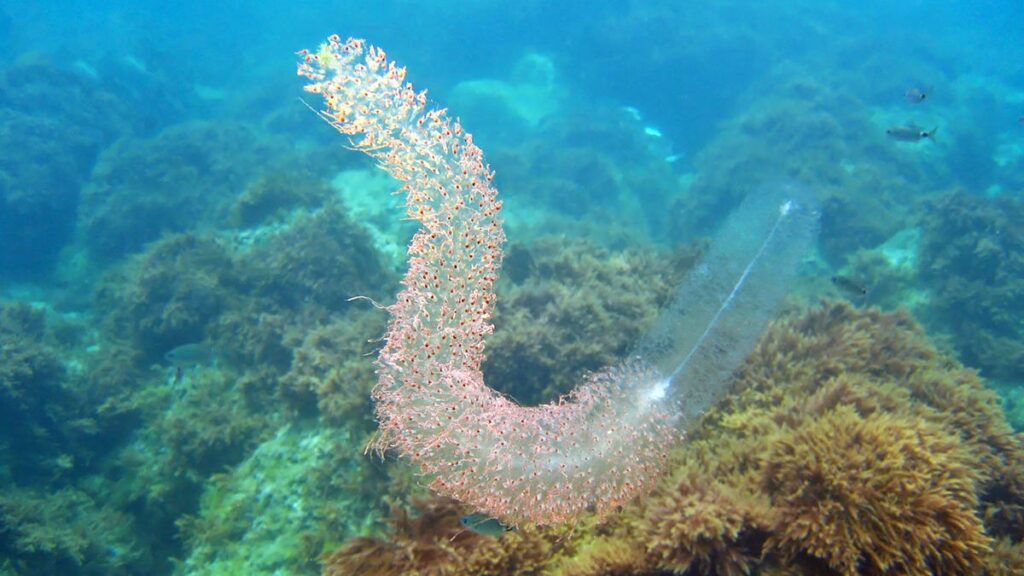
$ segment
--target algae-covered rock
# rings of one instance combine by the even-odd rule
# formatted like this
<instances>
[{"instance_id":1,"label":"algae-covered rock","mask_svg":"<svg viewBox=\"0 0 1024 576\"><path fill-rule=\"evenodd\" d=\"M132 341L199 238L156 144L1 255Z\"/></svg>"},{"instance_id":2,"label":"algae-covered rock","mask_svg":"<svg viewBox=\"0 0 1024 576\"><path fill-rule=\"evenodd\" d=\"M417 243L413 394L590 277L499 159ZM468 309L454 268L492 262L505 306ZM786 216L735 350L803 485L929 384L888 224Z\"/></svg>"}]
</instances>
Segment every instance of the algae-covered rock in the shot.
<instances>
[{"instance_id":1,"label":"algae-covered rock","mask_svg":"<svg viewBox=\"0 0 1024 576\"><path fill-rule=\"evenodd\" d=\"M288 225L267 233L240 255L238 262L243 284L249 293L260 295L282 309L296 310L304 308L338 312L351 308L350 299L359 295L382 300L397 285L394 273L386 267L379 254L374 250L371 237L359 223L352 219L340 203L330 203L323 208L296 216Z\"/></svg>"},{"instance_id":2,"label":"algae-covered rock","mask_svg":"<svg viewBox=\"0 0 1024 576\"><path fill-rule=\"evenodd\" d=\"M346 431L299 425L282 427L229 473L218 475L206 485L197 513L178 522L189 549L180 573L194 576L207 575L272 573L286 575L308 574L313 572L326 542L368 532L378 515L377 499L365 497L380 487L372 465L364 458L361 448Z\"/></svg>"},{"instance_id":3,"label":"algae-covered rock","mask_svg":"<svg viewBox=\"0 0 1024 576\"><path fill-rule=\"evenodd\" d=\"M528 245L513 246L509 251L509 281L498 286L501 293L495 314L496 331L488 346L488 358L483 367L488 384L526 404L549 401L570 391L586 371L596 371L624 357L643 331L653 322L658 310L670 297L674 288L700 253L697 247L681 249L674 254L652 250L630 250L615 252L595 246L586 241L546 238Z\"/></svg>"},{"instance_id":4,"label":"algae-covered rock","mask_svg":"<svg viewBox=\"0 0 1024 576\"><path fill-rule=\"evenodd\" d=\"M36 54L0 72L0 171L0 269L5 277L36 278L50 272L61 249L72 239L77 208L82 187L100 151L118 136L128 131L129 108L110 88L62 68L43 54Z\"/></svg>"},{"instance_id":5,"label":"algae-covered rock","mask_svg":"<svg viewBox=\"0 0 1024 576\"><path fill-rule=\"evenodd\" d=\"M146 252L107 274L97 291L96 302L106 313L108 328L116 338L129 340L148 363L157 361L176 346L203 340L207 329L230 304L238 300L236 275L230 252L220 243L209 237L190 234L168 235L148 248Z\"/></svg>"},{"instance_id":6,"label":"algae-covered rock","mask_svg":"<svg viewBox=\"0 0 1024 576\"><path fill-rule=\"evenodd\" d=\"M274 147L265 140L257 137L252 128L241 124L194 122L175 126L152 138L124 138L104 151L83 193L78 219L79 230L85 245L100 259L112 259L134 252L165 233L207 228L226 219L232 202L264 171L273 168Z\"/></svg>"},{"instance_id":7,"label":"algae-covered rock","mask_svg":"<svg viewBox=\"0 0 1024 576\"><path fill-rule=\"evenodd\" d=\"M987 377L1017 382L1024 380L1024 325L1019 321L1024 315L1024 233L1020 224L1024 219L1024 201L1010 197L987 199L972 195L964 191L954 191L931 201L927 215L922 218L924 232L921 245L920 274L933 295L924 319L941 332L949 332L963 363L980 369Z\"/></svg>"},{"instance_id":8,"label":"algae-covered rock","mask_svg":"<svg viewBox=\"0 0 1024 576\"><path fill-rule=\"evenodd\" d=\"M81 574L87 576L130 576L152 565L144 550L140 548L134 534L135 526L131 516L104 504L83 491L70 488L47 494L25 489L6 489L0 497L0 555L12 560L18 569L14 574Z\"/></svg>"},{"instance_id":9,"label":"algae-covered rock","mask_svg":"<svg viewBox=\"0 0 1024 576\"><path fill-rule=\"evenodd\" d=\"M28 305L0 302L0 423L0 443L10 451L2 463L12 481L22 484L44 484L68 471L74 464L75 445L87 443L87 434L94 432L88 406L82 404L82 398L75 390L58 346L47 332L45 311Z\"/></svg>"}]
</instances>

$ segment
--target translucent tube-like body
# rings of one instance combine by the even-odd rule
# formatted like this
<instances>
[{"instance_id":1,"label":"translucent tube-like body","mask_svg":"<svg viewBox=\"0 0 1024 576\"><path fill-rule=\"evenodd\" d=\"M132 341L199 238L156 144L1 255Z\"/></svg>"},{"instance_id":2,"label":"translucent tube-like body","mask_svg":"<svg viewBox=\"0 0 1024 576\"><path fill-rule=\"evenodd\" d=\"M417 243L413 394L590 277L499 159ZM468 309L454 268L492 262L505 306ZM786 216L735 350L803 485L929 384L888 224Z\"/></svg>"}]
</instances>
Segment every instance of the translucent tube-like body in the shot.
<instances>
[{"instance_id":1,"label":"translucent tube-like body","mask_svg":"<svg viewBox=\"0 0 1024 576\"><path fill-rule=\"evenodd\" d=\"M409 268L396 302L388 308L391 318L384 346L377 360L379 381L373 393L379 425L378 447L396 450L417 464L436 492L455 498L510 524L567 522L586 511L607 514L649 488L664 469L668 451L681 436L679 396L670 393L666 365L704 366L704 360L679 362L674 346L695 340L660 328L641 350L660 356L655 362L635 356L618 366L593 375L559 402L533 407L520 406L485 385L481 374L485 337L493 330L490 320L505 238L491 172L470 135L442 109L428 109L426 95L405 82L405 70L388 61L384 52L359 40L343 41L334 35L316 52L300 51L299 74L312 80L305 90L324 96L325 110L320 114L336 129L350 137L352 147L375 158L383 169L403 183L407 215L422 225L409 246ZM719 296L707 295L701 302L716 309L705 315L713 329L741 285L716 276L712 285L725 291ZM694 346L714 345L704 329ZM714 362L720 355L697 354ZM677 306L673 317L685 316Z\"/></svg>"}]
</instances>

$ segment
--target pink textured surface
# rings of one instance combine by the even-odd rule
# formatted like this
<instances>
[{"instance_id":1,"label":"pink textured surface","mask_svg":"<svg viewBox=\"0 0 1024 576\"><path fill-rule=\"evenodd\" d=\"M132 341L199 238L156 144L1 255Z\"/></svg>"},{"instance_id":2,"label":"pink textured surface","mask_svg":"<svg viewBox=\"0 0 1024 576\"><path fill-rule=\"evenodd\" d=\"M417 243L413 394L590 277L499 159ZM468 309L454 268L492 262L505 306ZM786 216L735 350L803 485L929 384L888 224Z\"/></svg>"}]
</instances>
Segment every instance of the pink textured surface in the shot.
<instances>
[{"instance_id":1,"label":"pink textured surface","mask_svg":"<svg viewBox=\"0 0 1024 576\"><path fill-rule=\"evenodd\" d=\"M481 369L495 295L493 288L501 267L504 235L497 192L491 183L493 175L470 135L442 109L427 109L425 92L417 93L405 80L405 70L388 61L384 52L359 40L342 41L334 35L316 52L300 51L299 74L312 80L305 90L324 96L323 118L351 139L351 147L374 157L385 171L404 183L407 215L422 223L409 248L409 269L403 280L404 287L389 310L391 317L385 345L378 358L379 383L374 391L381 449L395 449L418 465L436 492L455 498L507 522L549 524L570 521L584 512L610 513L650 487L664 468L668 450L679 436L666 412L672 408L650 393L661 376L636 359L594 375L559 402L535 407L522 407L484 385Z\"/></svg>"}]
</instances>

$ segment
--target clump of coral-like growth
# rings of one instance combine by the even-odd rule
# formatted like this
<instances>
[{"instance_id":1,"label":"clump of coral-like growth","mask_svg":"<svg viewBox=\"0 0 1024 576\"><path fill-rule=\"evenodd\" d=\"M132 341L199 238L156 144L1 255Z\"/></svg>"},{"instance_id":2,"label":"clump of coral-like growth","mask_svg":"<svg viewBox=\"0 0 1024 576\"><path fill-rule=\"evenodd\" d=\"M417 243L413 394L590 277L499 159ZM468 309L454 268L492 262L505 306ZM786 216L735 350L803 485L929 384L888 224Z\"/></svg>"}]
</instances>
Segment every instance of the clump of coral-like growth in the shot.
<instances>
[{"instance_id":1,"label":"clump of coral-like growth","mask_svg":"<svg viewBox=\"0 0 1024 576\"><path fill-rule=\"evenodd\" d=\"M936 351L906 314L883 314L875 310L859 311L846 304L828 303L803 315L772 326L739 373L733 393L710 413L682 453L708 467L708 473L721 482L762 494L770 501L766 542L760 553L768 566L809 566L811 571L841 574L952 574L977 572L989 552L989 537L1016 529L988 522L988 507L1006 511L1006 501L1020 499L1012 480L1019 474L1006 462L1019 461L1023 447L1002 416L997 397L972 373Z\"/></svg>"},{"instance_id":2,"label":"clump of coral-like growth","mask_svg":"<svg viewBox=\"0 0 1024 576\"><path fill-rule=\"evenodd\" d=\"M35 397L40 389L52 392L65 373L55 350L46 339L44 311L23 303L0 303L0 371L0 391L3 401L0 405L8 409L27 408L29 404L46 402L45 398Z\"/></svg>"},{"instance_id":3,"label":"clump of coral-like growth","mask_svg":"<svg viewBox=\"0 0 1024 576\"><path fill-rule=\"evenodd\" d=\"M352 574L371 576L444 576L523 575L540 574L549 563L557 543L553 535L542 536L533 529L504 534L500 539L465 528L459 521L467 512L451 501L431 499L417 502L415 516L403 508L396 508L391 515L388 539L362 537L353 539L324 559L323 576L340 576Z\"/></svg>"},{"instance_id":4,"label":"clump of coral-like growth","mask_svg":"<svg viewBox=\"0 0 1024 576\"><path fill-rule=\"evenodd\" d=\"M653 576L665 573L656 568L655 563L640 541L619 536L600 536L583 545L570 557L549 573L555 576Z\"/></svg>"},{"instance_id":5,"label":"clump of coral-like growth","mask_svg":"<svg viewBox=\"0 0 1024 576\"><path fill-rule=\"evenodd\" d=\"M197 478L209 475L238 462L279 425L280 414L262 409L261 403L244 397L244 381L259 375L245 375L232 382L229 375L217 370L202 370L185 376L186 380L176 383L185 390L173 402L173 407L165 412L153 426L169 456L168 464L181 475L198 472Z\"/></svg>"},{"instance_id":6,"label":"clump of coral-like growth","mask_svg":"<svg viewBox=\"0 0 1024 576\"><path fill-rule=\"evenodd\" d=\"M382 538L368 537L353 538L324 559L324 576L363 574L370 576L527 576L548 574L555 569L557 561L565 558L573 551L578 539L567 529L525 528L500 534L477 532L461 523L468 511L452 500L426 498L413 501L416 514L401 506L393 506L386 537Z\"/></svg>"},{"instance_id":7,"label":"clump of coral-like growth","mask_svg":"<svg viewBox=\"0 0 1024 576\"><path fill-rule=\"evenodd\" d=\"M985 567L978 573L982 576L1012 576L1024 574L1024 542L1012 543L1009 539L1003 538L994 543L992 553L986 558Z\"/></svg>"},{"instance_id":8,"label":"clump of coral-like growth","mask_svg":"<svg viewBox=\"0 0 1024 576\"><path fill-rule=\"evenodd\" d=\"M739 576L749 574L759 555L768 522L767 500L751 492L723 484L708 476L684 469L683 475L673 488L662 490L647 505L641 523L643 541L653 564L676 574L682 574L692 569L701 574L717 574L723 576Z\"/></svg>"},{"instance_id":9,"label":"clump of coral-like growth","mask_svg":"<svg viewBox=\"0 0 1024 576\"><path fill-rule=\"evenodd\" d=\"M851 407L841 406L795 429L784 431L773 445L763 472L764 491L770 496L774 510L767 549L781 553L788 560L804 555L821 559L838 574L959 574L973 571L989 548L982 521L974 512L977 502L975 487L979 479L975 461L955 436L933 423L884 413L862 417Z\"/></svg>"}]
</instances>

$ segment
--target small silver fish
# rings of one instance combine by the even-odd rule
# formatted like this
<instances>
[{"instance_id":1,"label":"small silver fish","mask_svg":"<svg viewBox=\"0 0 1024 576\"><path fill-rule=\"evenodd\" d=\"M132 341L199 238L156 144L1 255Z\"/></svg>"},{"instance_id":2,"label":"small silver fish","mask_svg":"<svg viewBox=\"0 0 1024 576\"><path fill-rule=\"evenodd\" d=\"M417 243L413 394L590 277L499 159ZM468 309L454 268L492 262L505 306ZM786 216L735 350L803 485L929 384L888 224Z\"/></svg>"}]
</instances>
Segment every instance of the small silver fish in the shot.
<instances>
[{"instance_id":1,"label":"small silver fish","mask_svg":"<svg viewBox=\"0 0 1024 576\"><path fill-rule=\"evenodd\" d=\"M185 344L176 347L167 352L164 357L168 364L176 368L191 368L202 365L210 365L214 363L216 359L216 355L210 347L198 342Z\"/></svg>"},{"instance_id":2,"label":"small silver fish","mask_svg":"<svg viewBox=\"0 0 1024 576\"><path fill-rule=\"evenodd\" d=\"M937 131L937 127L927 131L913 124L892 127L886 130L886 133L895 140L907 142L917 142L923 139L929 139L934 140L934 136Z\"/></svg>"},{"instance_id":3,"label":"small silver fish","mask_svg":"<svg viewBox=\"0 0 1024 576\"><path fill-rule=\"evenodd\" d=\"M928 93L918 88L914 87L909 89L905 92L904 97L907 101L913 104L919 104L925 100L928 96Z\"/></svg>"},{"instance_id":4,"label":"small silver fish","mask_svg":"<svg viewBox=\"0 0 1024 576\"><path fill-rule=\"evenodd\" d=\"M506 533L515 529L505 525L495 518L482 514L475 514L464 515L460 520L460 524L466 529L478 534L495 538L500 538Z\"/></svg>"},{"instance_id":5,"label":"small silver fish","mask_svg":"<svg viewBox=\"0 0 1024 576\"><path fill-rule=\"evenodd\" d=\"M868 288L864 285L856 280L847 276L835 275L830 278L832 284L842 291L854 297L861 297L866 296L868 292Z\"/></svg>"}]
</instances>

